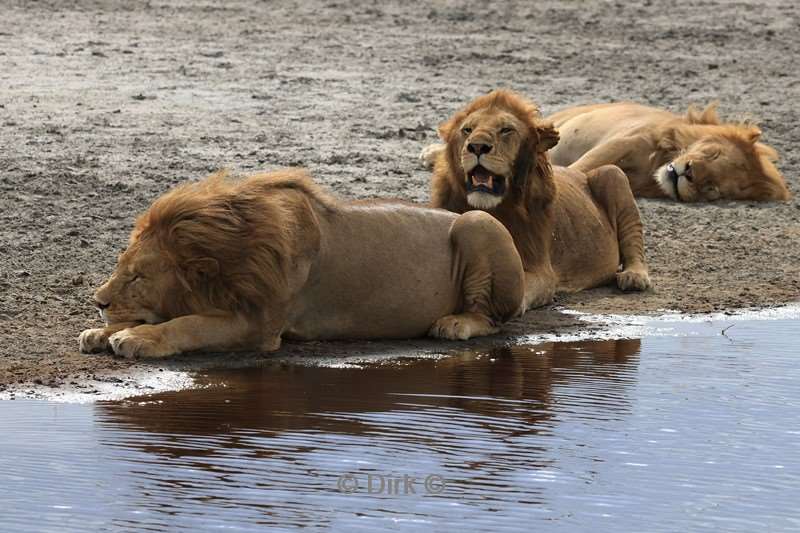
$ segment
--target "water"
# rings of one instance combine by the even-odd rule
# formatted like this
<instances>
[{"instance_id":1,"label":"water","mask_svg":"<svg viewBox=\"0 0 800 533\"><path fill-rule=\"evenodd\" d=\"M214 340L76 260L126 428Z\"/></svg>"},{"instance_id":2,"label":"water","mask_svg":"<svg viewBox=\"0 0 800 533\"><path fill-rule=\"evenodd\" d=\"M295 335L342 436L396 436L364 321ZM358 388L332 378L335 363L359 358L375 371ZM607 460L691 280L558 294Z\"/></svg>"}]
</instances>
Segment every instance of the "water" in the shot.
<instances>
[{"instance_id":1,"label":"water","mask_svg":"<svg viewBox=\"0 0 800 533\"><path fill-rule=\"evenodd\" d=\"M795 341L800 333L800 320L670 323L671 334L631 340L607 340L522 346L433 360L374 363L355 369L276 364L262 368L207 372L201 379L210 387L122 401L77 405L32 401L0 402L0 529L4 531L250 530L425 531L795 531L800 530L797 489L800 484L800 367Z\"/></svg>"}]
</instances>

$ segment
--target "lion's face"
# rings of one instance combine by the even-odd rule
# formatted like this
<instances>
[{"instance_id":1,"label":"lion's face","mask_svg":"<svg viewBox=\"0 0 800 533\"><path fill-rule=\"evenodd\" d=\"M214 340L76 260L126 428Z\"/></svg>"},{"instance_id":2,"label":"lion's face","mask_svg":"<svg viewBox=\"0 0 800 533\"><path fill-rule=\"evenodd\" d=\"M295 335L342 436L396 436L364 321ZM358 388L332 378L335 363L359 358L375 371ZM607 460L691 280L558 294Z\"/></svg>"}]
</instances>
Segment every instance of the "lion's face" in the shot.
<instances>
[{"instance_id":1,"label":"lion's face","mask_svg":"<svg viewBox=\"0 0 800 533\"><path fill-rule=\"evenodd\" d=\"M741 200L788 200L788 193L777 170L771 162L770 157L774 152L762 145L755 145L753 141L722 136L706 136L693 143L673 160L656 171L655 178L660 187L674 199L685 202L708 202L720 199Z\"/></svg>"},{"instance_id":2,"label":"lion's face","mask_svg":"<svg viewBox=\"0 0 800 533\"><path fill-rule=\"evenodd\" d=\"M447 141L451 161L455 172L461 175L468 205L485 211L497 207L509 196L514 185L523 186L536 159L544 156L543 152L555 145L558 140L558 133L548 124L538 124L537 119L530 110L526 110L527 114L524 118L498 105L490 105L478 108L470 113L457 115L442 127L440 132ZM519 107L526 105L520 100Z\"/></svg>"},{"instance_id":3,"label":"lion's face","mask_svg":"<svg viewBox=\"0 0 800 533\"><path fill-rule=\"evenodd\" d=\"M108 324L126 322L159 323L171 318L169 308L174 305L176 298L186 290L181 283L176 270L159 250L156 243L149 240L135 241L120 256L115 270L109 279L94 293L94 300L100 311L101 318Z\"/></svg>"},{"instance_id":4,"label":"lion's face","mask_svg":"<svg viewBox=\"0 0 800 533\"><path fill-rule=\"evenodd\" d=\"M456 135L466 188L468 204L480 209L491 209L500 204L507 193L514 174L516 162L526 134L525 124L510 113L489 108L479 110L471 114L462 122Z\"/></svg>"}]
</instances>

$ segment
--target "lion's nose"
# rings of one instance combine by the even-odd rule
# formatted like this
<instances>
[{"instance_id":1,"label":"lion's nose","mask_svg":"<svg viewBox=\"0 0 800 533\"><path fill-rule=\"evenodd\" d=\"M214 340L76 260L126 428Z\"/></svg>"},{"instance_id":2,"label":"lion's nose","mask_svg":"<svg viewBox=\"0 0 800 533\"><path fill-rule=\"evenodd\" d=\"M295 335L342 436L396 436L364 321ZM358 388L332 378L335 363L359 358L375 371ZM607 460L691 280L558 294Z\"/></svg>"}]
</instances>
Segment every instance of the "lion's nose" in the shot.
<instances>
[{"instance_id":1,"label":"lion's nose","mask_svg":"<svg viewBox=\"0 0 800 533\"><path fill-rule=\"evenodd\" d=\"M493 146L489 144L479 143L469 143L468 146L468 151L478 156L491 152Z\"/></svg>"},{"instance_id":2,"label":"lion's nose","mask_svg":"<svg viewBox=\"0 0 800 533\"><path fill-rule=\"evenodd\" d=\"M669 163L666 168L666 173L668 178L672 181L676 183L679 177L679 175L673 163Z\"/></svg>"},{"instance_id":3,"label":"lion's nose","mask_svg":"<svg viewBox=\"0 0 800 533\"><path fill-rule=\"evenodd\" d=\"M108 308L110 305L110 303L104 302L96 298L93 299L93 300L96 307L101 310Z\"/></svg>"}]
</instances>

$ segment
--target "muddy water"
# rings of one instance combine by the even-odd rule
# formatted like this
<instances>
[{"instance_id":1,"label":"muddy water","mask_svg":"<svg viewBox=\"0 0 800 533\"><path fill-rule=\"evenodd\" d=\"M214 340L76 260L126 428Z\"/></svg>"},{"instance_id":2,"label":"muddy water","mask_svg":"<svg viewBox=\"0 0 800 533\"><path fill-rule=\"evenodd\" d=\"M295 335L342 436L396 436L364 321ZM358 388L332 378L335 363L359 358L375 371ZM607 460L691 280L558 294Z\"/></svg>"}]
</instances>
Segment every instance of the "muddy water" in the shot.
<instances>
[{"instance_id":1,"label":"muddy water","mask_svg":"<svg viewBox=\"0 0 800 533\"><path fill-rule=\"evenodd\" d=\"M800 481L800 367L796 343L800 329L799 320L659 324L660 335L631 340L609 340L522 346L433 360L387 362L350 369L277 364L262 368L206 372L201 378L209 387L89 406L26 401L0 403L0 529L5 531L180 530L294 528L346 531L390 530L475 531L587 530L710 531L797 530L800 526L797 491Z\"/></svg>"}]
</instances>

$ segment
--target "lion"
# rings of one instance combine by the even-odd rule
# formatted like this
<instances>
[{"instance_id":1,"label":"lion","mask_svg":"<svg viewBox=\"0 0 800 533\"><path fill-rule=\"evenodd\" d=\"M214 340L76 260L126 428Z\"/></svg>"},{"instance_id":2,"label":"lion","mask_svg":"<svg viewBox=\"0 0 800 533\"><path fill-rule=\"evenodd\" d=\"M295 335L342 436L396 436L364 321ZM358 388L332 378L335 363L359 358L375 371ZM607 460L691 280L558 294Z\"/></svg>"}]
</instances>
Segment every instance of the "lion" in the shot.
<instances>
[{"instance_id":1,"label":"lion","mask_svg":"<svg viewBox=\"0 0 800 533\"><path fill-rule=\"evenodd\" d=\"M521 313L524 293L523 263L506 228L486 213L457 214L399 202L381 201L341 202L325 194L302 169L259 174L237 181L219 173L197 183L184 184L160 197L138 220L110 278L93 295L106 327L86 330L78 337L81 352L111 351L125 357L159 358L190 351L277 351L284 337L298 340L404 338L428 335L445 339L463 339L496 333L501 323Z\"/></svg>"},{"instance_id":2,"label":"lion","mask_svg":"<svg viewBox=\"0 0 800 533\"><path fill-rule=\"evenodd\" d=\"M774 164L779 156L774 149L760 142L761 129L750 123L722 123L717 115L715 102L702 111L690 107L685 116L679 116L665 110L632 103L611 103L575 107L558 112L548 117L559 131L562 140L551 152L552 163L586 172L607 164L617 164L628 177L634 194L641 197L668 198L683 202L709 202L720 200L785 201L791 197L783 177Z\"/></svg>"},{"instance_id":3,"label":"lion","mask_svg":"<svg viewBox=\"0 0 800 533\"><path fill-rule=\"evenodd\" d=\"M497 90L474 100L439 127L439 134L445 144L443 149L425 154L435 160L431 186L431 204L460 214L483 209L495 217L510 231L521 257L525 272L525 307L529 308L550 303L556 292L571 292L615 282L621 290L646 290L651 284L644 255L644 240L639 212L626 177L618 167L609 164L586 174L577 170L551 167L547 152L559 142L559 134L551 123L542 120L537 106L513 91Z\"/></svg>"}]
</instances>

